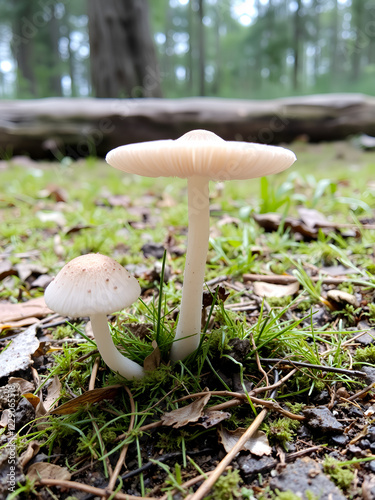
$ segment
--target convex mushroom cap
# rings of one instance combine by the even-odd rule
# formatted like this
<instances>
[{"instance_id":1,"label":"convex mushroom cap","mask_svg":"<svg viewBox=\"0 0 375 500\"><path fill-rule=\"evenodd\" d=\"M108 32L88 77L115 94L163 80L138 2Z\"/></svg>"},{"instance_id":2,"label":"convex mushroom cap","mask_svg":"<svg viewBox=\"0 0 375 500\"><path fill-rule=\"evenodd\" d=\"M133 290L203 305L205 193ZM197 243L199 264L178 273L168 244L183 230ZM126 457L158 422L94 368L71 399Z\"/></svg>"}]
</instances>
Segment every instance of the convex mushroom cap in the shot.
<instances>
[{"instance_id":1,"label":"convex mushroom cap","mask_svg":"<svg viewBox=\"0 0 375 500\"><path fill-rule=\"evenodd\" d=\"M122 309L133 303L140 295L140 287L136 279L129 274L120 264L109 257L99 254L88 254L76 258L65 265L45 290L45 300L48 307L62 315L74 317L86 316L90 317L92 329L98 349L105 363L113 370L128 379L144 377L144 370L140 365L124 356L119 352L113 342L109 328L106 315Z\"/></svg>"},{"instance_id":2,"label":"convex mushroom cap","mask_svg":"<svg viewBox=\"0 0 375 500\"><path fill-rule=\"evenodd\" d=\"M45 301L51 309L62 315L73 317L90 316L94 314L110 314L129 306L139 297L141 291L138 281L122 266L116 261L107 256L99 254L87 254L75 258L64 266L45 290Z\"/></svg>"},{"instance_id":3,"label":"convex mushroom cap","mask_svg":"<svg viewBox=\"0 0 375 500\"><path fill-rule=\"evenodd\" d=\"M212 180L242 180L269 175L280 172L290 166L296 159L295 153L282 147L236 141L225 141L214 133L204 130L192 130L176 140L160 140L126 145L115 148L107 154L106 160L111 166L129 173L150 177L168 176L186 178L193 176L207 177Z\"/></svg>"}]
</instances>

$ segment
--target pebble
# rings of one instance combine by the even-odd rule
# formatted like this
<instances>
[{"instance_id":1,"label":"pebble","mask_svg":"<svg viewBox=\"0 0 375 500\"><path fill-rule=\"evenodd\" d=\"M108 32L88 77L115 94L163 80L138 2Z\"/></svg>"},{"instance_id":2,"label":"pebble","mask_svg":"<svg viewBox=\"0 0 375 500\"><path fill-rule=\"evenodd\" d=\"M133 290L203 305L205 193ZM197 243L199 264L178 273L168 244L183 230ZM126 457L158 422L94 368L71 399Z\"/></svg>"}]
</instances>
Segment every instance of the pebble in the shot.
<instances>
[{"instance_id":1,"label":"pebble","mask_svg":"<svg viewBox=\"0 0 375 500\"><path fill-rule=\"evenodd\" d=\"M309 492L311 496L320 500L344 500L345 498L340 491L330 479L323 472L322 466L314 460L307 458L302 458L291 464L288 464L282 472L270 480L270 486L272 490L291 491L302 498L307 498L306 493Z\"/></svg>"},{"instance_id":2,"label":"pebble","mask_svg":"<svg viewBox=\"0 0 375 500\"><path fill-rule=\"evenodd\" d=\"M344 428L342 424L334 417L332 413L328 408L324 407L318 407L316 408L308 408L303 410L303 414L307 417L307 425L314 430L318 430L320 434L335 433L342 433Z\"/></svg>"},{"instance_id":3,"label":"pebble","mask_svg":"<svg viewBox=\"0 0 375 500\"><path fill-rule=\"evenodd\" d=\"M347 445L349 439L346 435L342 434L338 434L331 437L331 441L334 445L342 447L342 446L346 446L346 443Z\"/></svg>"},{"instance_id":4,"label":"pebble","mask_svg":"<svg viewBox=\"0 0 375 500\"><path fill-rule=\"evenodd\" d=\"M35 412L34 408L30 402L26 398L22 398L19 403L16 409L15 414L15 426L17 430L27 424L35 418Z\"/></svg>"}]
</instances>

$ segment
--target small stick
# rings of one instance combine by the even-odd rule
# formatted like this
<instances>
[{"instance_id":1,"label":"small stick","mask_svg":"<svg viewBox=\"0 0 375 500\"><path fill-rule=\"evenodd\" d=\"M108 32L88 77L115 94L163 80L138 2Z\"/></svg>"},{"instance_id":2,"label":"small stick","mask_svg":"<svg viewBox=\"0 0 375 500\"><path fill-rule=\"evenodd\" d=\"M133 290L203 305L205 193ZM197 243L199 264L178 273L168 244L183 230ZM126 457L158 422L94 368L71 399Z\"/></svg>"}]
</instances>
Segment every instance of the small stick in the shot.
<instances>
[{"instance_id":1,"label":"small stick","mask_svg":"<svg viewBox=\"0 0 375 500\"><path fill-rule=\"evenodd\" d=\"M372 383L360 391L346 399L349 401L354 401L358 398L364 395L368 392L375 387L375 382Z\"/></svg>"},{"instance_id":2,"label":"small stick","mask_svg":"<svg viewBox=\"0 0 375 500\"><path fill-rule=\"evenodd\" d=\"M298 281L296 277L289 275L270 275L248 274L244 274L242 277L244 282L248 281L253 282L261 281L262 282L277 284L289 284L294 283ZM351 279L347 277L338 278L330 277L332 278L310 277L313 282L317 282L319 281L323 284L329 284L336 285L341 284L348 281L355 285L364 285L366 278L360 279L362 280Z\"/></svg>"},{"instance_id":3,"label":"small stick","mask_svg":"<svg viewBox=\"0 0 375 500\"><path fill-rule=\"evenodd\" d=\"M95 387L95 381L99 366L101 358L99 357L98 356L95 360L92 370L89 382L88 389L89 390L93 390Z\"/></svg>"},{"instance_id":4,"label":"small stick","mask_svg":"<svg viewBox=\"0 0 375 500\"><path fill-rule=\"evenodd\" d=\"M210 476L206 479L194 494L187 497L188 500L202 500L208 494L212 487L238 453L242 450L247 440L251 438L258 428L267 414L267 410L263 409L230 451L221 461Z\"/></svg>"},{"instance_id":5,"label":"small stick","mask_svg":"<svg viewBox=\"0 0 375 500\"><path fill-rule=\"evenodd\" d=\"M350 370L341 368L324 366L320 365L301 362L290 360L284 360L276 358L260 358L262 362L268 363L272 363L310 368L328 372L339 373L355 376L361 377L365 377L367 376L365 372L354 370Z\"/></svg>"},{"instance_id":6,"label":"small stick","mask_svg":"<svg viewBox=\"0 0 375 500\"><path fill-rule=\"evenodd\" d=\"M85 484L74 481L61 480L55 479L38 479L37 482L38 485L47 486L59 486L63 488L71 489L75 489L89 493L98 496L106 498L111 497L118 500L159 500L156 498L135 496L103 489L95 487Z\"/></svg>"}]
</instances>

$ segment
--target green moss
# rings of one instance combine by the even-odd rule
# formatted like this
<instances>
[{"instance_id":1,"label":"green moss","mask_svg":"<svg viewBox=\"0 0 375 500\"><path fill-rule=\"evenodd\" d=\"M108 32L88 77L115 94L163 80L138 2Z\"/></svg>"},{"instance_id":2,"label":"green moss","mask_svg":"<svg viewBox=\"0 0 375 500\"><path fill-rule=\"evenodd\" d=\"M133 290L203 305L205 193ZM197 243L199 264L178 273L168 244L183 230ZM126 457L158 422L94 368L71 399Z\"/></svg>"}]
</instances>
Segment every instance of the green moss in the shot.
<instances>
[{"instance_id":1,"label":"green moss","mask_svg":"<svg viewBox=\"0 0 375 500\"><path fill-rule=\"evenodd\" d=\"M364 348L358 348L355 353L354 356L354 360L357 362L361 362L374 364L375 362L375 345L370 345Z\"/></svg>"},{"instance_id":2,"label":"green moss","mask_svg":"<svg viewBox=\"0 0 375 500\"><path fill-rule=\"evenodd\" d=\"M271 307L278 307L283 308L290 304L292 301L292 297L290 296L286 296L284 297L271 297L267 298L267 301Z\"/></svg>"},{"instance_id":3,"label":"green moss","mask_svg":"<svg viewBox=\"0 0 375 500\"><path fill-rule=\"evenodd\" d=\"M332 457L326 456L323 465L323 469L325 473L329 475L336 485L340 488L344 490L348 489L352 483L354 478L354 474L348 465L343 465L338 461Z\"/></svg>"},{"instance_id":4,"label":"green moss","mask_svg":"<svg viewBox=\"0 0 375 500\"><path fill-rule=\"evenodd\" d=\"M284 449L287 449L287 443L291 441L295 435L295 430L299 427L300 423L298 420L295 420L285 417L276 420L270 423L264 425L263 427L271 443L277 443L284 447Z\"/></svg>"},{"instance_id":5,"label":"green moss","mask_svg":"<svg viewBox=\"0 0 375 500\"><path fill-rule=\"evenodd\" d=\"M280 492L279 490L276 490L276 495L274 498L274 500L301 500L301 497L298 495L289 490L284 492Z\"/></svg>"},{"instance_id":6,"label":"green moss","mask_svg":"<svg viewBox=\"0 0 375 500\"><path fill-rule=\"evenodd\" d=\"M233 500L237 498L241 497L241 492L239 486L240 479L240 475L238 470L229 470L226 475L223 475L219 477L212 489L212 495L207 498L213 500Z\"/></svg>"}]
</instances>

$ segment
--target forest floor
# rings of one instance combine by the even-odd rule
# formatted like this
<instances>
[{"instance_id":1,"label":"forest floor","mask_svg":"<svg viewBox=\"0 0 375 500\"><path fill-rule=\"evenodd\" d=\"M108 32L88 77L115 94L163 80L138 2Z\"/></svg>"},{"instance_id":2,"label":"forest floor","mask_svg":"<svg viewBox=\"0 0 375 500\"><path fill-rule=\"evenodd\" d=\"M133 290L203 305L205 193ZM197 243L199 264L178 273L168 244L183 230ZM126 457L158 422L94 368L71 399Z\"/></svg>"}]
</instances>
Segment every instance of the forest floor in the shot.
<instances>
[{"instance_id":1,"label":"forest floor","mask_svg":"<svg viewBox=\"0 0 375 500\"><path fill-rule=\"evenodd\" d=\"M375 499L375 152L364 152L348 142L313 145L301 143L290 145L299 160L286 172L266 179L211 184L211 233L202 316L204 339L197 353L173 365L168 361L181 295L187 231L186 182L178 179L149 179L124 174L95 159L46 163L17 158L0 164L0 249L0 498L81 499L97 498L202 499L229 500L237 498L265 500L324 499ZM115 344L132 359L149 367L145 379L127 382L107 368L99 356L87 318L62 318L45 307L43 291L64 264L78 255L97 251L116 259L138 278L142 289L141 298L129 308L109 318Z\"/></svg>"}]
</instances>

